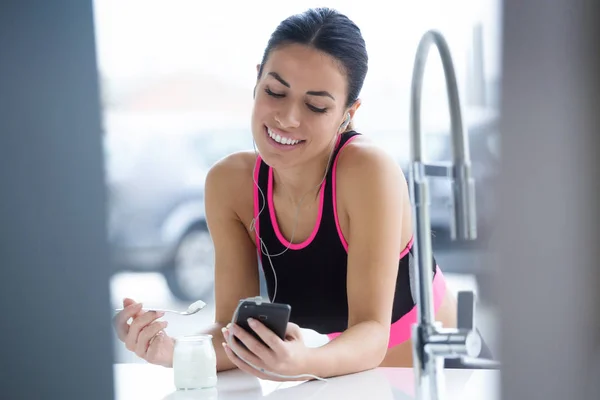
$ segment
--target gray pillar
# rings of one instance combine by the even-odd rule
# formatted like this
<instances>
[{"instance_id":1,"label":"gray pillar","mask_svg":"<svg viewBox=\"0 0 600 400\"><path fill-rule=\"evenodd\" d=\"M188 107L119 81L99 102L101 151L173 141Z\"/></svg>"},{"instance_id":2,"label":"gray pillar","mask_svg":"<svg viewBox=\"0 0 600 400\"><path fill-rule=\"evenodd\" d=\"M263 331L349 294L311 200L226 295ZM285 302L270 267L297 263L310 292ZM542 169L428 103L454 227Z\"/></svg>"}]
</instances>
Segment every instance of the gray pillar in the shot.
<instances>
[{"instance_id":1,"label":"gray pillar","mask_svg":"<svg viewBox=\"0 0 600 400\"><path fill-rule=\"evenodd\" d=\"M600 220L598 184L600 180L600 34L598 23L598 1L565 0L545 1L504 0L504 28L502 153L503 169L498 193L501 210L499 225L496 293L498 297L502 316L500 327L503 367L502 390L504 400L536 399L553 400L598 398L598 393L590 390L600 379L600 356L599 349L600 327Z\"/></svg>"},{"instance_id":2,"label":"gray pillar","mask_svg":"<svg viewBox=\"0 0 600 400\"><path fill-rule=\"evenodd\" d=\"M113 391L108 262L105 228L105 193L92 7L91 1L15 1L0 4L0 303L1 307L0 354L0 397L8 399L112 399Z\"/></svg>"}]
</instances>

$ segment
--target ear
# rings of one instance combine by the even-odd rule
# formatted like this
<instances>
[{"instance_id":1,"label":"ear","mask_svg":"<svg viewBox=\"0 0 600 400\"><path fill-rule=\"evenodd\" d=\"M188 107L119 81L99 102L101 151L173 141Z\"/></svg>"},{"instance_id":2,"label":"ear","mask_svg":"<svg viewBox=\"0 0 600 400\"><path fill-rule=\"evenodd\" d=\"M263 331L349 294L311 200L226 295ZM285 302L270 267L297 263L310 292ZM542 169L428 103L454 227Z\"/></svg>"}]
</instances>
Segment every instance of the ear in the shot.
<instances>
[{"instance_id":1,"label":"ear","mask_svg":"<svg viewBox=\"0 0 600 400\"><path fill-rule=\"evenodd\" d=\"M260 63L256 65L257 77L257 82L253 90L253 100L255 97L256 93L256 89L258 82L258 78L259 80L258 74L260 71L261 64Z\"/></svg>"},{"instance_id":2,"label":"ear","mask_svg":"<svg viewBox=\"0 0 600 400\"><path fill-rule=\"evenodd\" d=\"M346 112L350 114L351 119L354 119L354 116L356 112L361 105L361 100L359 99L357 99L353 104Z\"/></svg>"},{"instance_id":3,"label":"ear","mask_svg":"<svg viewBox=\"0 0 600 400\"><path fill-rule=\"evenodd\" d=\"M361 103L360 99L359 99L355 101L355 103L344 112L342 121L339 129L339 133L343 133L351 124L355 114L358 108L360 107Z\"/></svg>"},{"instance_id":4,"label":"ear","mask_svg":"<svg viewBox=\"0 0 600 400\"><path fill-rule=\"evenodd\" d=\"M260 77L259 74L261 69L261 65L260 63L256 65L256 70L257 82Z\"/></svg>"}]
</instances>

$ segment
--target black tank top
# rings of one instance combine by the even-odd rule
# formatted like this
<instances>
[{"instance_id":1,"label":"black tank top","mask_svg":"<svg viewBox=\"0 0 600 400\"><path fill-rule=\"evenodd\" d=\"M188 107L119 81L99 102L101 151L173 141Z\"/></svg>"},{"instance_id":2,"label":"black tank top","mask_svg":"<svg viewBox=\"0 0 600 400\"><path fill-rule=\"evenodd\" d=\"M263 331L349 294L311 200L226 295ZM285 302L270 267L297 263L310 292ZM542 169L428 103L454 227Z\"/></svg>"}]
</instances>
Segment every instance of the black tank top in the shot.
<instances>
[{"instance_id":1,"label":"black tank top","mask_svg":"<svg viewBox=\"0 0 600 400\"><path fill-rule=\"evenodd\" d=\"M276 273L277 283L276 303L288 303L291 307L291 321L304 328L312 329L322 334L342 332L348 328L348 309L346 283L348 258L342 235L337 223L334 185L335 169L340 151L351 138L360 134L353 131L341 134L331 159L331 164L320 192L321 208L312 235L303 243L293 245L281 255L270 257ZM279 231L272 202L273 172L259 157L254 177L264 196L255 189L254 217L261 210L256 226L255 232L262 240L269 254L275 255L284 251L289 244ZM411 275L408 264L412 262L412 247L400 256L392 316L392 324L416 306L412 294ZM269 297L272 302L275 288L275 278L267 256L259 250L259 259L265 275ZM435 273L437 264L434 259L433 268Z\"/></svg>"}]
</instances>

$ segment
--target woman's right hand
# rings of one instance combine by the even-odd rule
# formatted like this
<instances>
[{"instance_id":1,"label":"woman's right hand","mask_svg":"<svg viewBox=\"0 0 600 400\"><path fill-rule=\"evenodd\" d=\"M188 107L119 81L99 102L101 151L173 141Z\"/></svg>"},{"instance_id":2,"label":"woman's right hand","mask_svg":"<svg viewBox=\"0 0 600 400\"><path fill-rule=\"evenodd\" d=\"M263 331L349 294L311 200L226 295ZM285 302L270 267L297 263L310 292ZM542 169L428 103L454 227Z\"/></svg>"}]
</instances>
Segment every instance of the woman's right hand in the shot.
<instances>
[{"instance_id":1,"label":"woman's right hand","mask_svg":"<svg viewBox=\"0 0 600 400\"><path fill-rule=\"evenodd\" d=\"M150 363L168 367L172 367L174 345L174 340L166 334L164 330L167 325L167 321L156 321L165 314L152 311L146 312L142 310L142 303L137 303L131 299L123 299L123 310L118 313L113 319L113 324L118 337L125 345L127 349L135 353L136 355ZM133 321L129 324L130 318Z\"/></svg>"}]
</instances>

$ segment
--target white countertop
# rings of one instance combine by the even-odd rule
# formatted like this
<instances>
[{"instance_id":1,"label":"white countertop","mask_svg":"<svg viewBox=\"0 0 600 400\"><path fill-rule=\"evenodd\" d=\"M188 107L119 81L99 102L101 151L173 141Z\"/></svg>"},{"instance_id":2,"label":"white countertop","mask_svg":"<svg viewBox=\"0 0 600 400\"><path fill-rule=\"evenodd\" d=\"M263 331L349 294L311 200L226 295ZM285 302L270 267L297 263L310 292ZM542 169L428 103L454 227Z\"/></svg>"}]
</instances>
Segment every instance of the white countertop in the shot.
<instances>
[{"instance_id":1,"label":"white countertop","mask_svg":"<svg viewBox=\"0 0 600 400\"><path fill-rule=\"evenodd\" d=\"M114 364L116 400L251 400L267 398L273 400L319 399L336 400L406 400L414 398L414 382L412 368L380 368L373 370L329 379L328 382L288 382L284 383L260 380L239 370L228 371L219 374L217 388L212 390L176 391L173 382L173 370L148 364ZM445 374L446 387L444 392L446 400L499 400L500 371L495 370L458 370L446 369Z\"/></svg>"}]
</instances>

